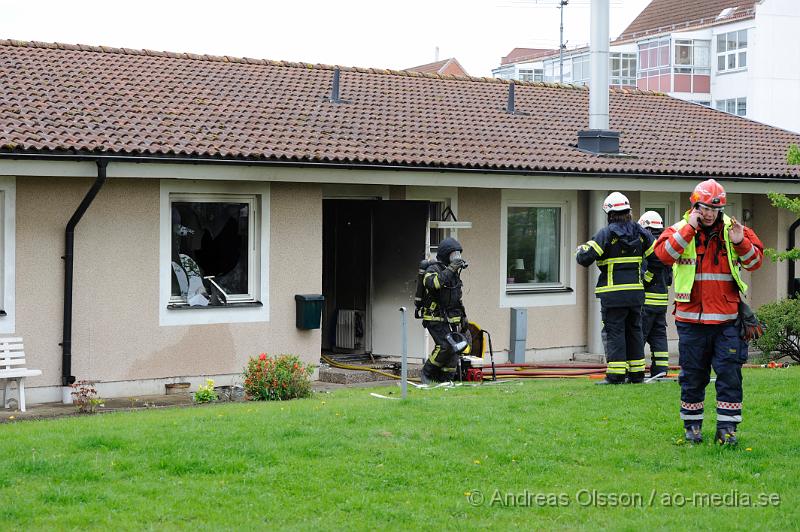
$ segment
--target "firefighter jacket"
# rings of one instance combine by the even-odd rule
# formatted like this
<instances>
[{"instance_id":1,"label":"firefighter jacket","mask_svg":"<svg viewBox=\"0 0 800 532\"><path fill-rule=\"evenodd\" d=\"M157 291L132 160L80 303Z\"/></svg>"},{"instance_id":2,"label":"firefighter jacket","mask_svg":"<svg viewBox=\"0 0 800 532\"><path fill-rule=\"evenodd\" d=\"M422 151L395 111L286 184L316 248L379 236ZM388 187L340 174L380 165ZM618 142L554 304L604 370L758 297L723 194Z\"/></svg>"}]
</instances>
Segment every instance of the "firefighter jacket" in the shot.
<instances>
[{"instance_id":1,"label":"firefighter jacket","mask_svg":"<svg viewBox=\"0 0 800 532\"><path fill-rule=\"evenodd\" d=\"M441 262L435 262L427 268L423 278L423 282L426 289L426 295L423 305L423 311L422 315L423 325L435 322L441 322L446 321L452 324L460 324L465 316L465 311L462 300L462 292L463 284L459 275L447 267Z\"/></svg>"},{"instance_id":2,"label":"firefighter jacket","mask_svg":"<svg viewBox=\"0 0 800 532\"><path fill-rule=\"evenodd\" d=\"M751 229L744 227L744 239L735 245L728 234L733 221L725 214L712 226L707 228L702 226L696 230L688 223L689 210L683 220L665 230L656 243L655 254L665 264L673 267L675 296L675 321L706 324L719 324L737 319L740 294L746 293L748 287L741 278L740 267L752 272L760 267L763 259L763 244Z\"/></svg>"},{"instance_id":3,"label":"firefighter jacket","mask_svg":"<svg viewBox=\"0 0 800 532\"><path fill-rule=\"evenodd\" d=\"M654 236L634 222L630 221L623 223L612 223L598 232L592 239L579 247L576 253L576 261L583 266L590 266L594 261L601 272L594 293L600 299L602 305L606 307L641 306L645 300L641 269L643 259L653 253Z\"/></svg>"},{"instance_id":4,"label":"firefighter jacket","mask_svg":"<svg viewBox=\"0 0 800 532\"><path fill-rule=\"evenodd\" d=\"M663 309L668 306L669 296L669 287L672 282L672 270L661 262L655 254L651 254L645 261L643 265L643 273L645 296L645 306Z\"/></svg>"}]
</instances>

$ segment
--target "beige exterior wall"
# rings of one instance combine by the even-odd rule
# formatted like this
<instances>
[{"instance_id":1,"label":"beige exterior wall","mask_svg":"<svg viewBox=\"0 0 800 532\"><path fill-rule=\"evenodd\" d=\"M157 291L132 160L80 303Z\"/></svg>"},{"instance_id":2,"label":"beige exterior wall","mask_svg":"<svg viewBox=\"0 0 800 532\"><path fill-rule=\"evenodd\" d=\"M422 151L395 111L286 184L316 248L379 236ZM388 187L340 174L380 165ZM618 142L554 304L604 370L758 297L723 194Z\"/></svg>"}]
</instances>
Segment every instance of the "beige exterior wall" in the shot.
<instances>
[{"instance_id":1,"label":"beige exterior wall","mask_svg":"<svg viewBox=\"0 0 800 532\"><path fill-rule=\"evenodd\" d=\"M471 221L473 228L459 232L459 239L464 247L470 266L463 278L465 283L465 304L469 319L491 333L496 358L500 361L506 359L510 344L510 309L499 307L501 285L499 281L500 275L501 190L495 189L463 188L459 192L459 219ZM586 275L579 269L577 277L577 305L529 307L527 317L528 323L526 349L528 361L539 360L536 351L562 348L581 347L586 346ZM577 209L578 237L580 241L586 225L585 196L580 194Z\"/></svg>"},{"instance_id":2,"label":"beige exterior wall","mask_svg":"<svg viewBox=\"0 0 800 532\"><path fill-rule=\"evenodd\" d=\"M105 382L168 377L240 373L248 357L260 353L296 353L309 362L318 362L320 330L302 331L295 329L295 293L320 293L322 253L321 186L316 184L273 183L271 187L270 222L270 322L182 326L159 326L158 291L159 216L159 180L112 179L105 185L76 229L72 363L73 374L79 379L91 379ZM44 370L42 376L30 380L29 386L60 385L63 288L64 227L93 181L86 179L62 178L17 178L17 309L17 334L24 337L29 366Z\"/></svg>"}]
</instances>

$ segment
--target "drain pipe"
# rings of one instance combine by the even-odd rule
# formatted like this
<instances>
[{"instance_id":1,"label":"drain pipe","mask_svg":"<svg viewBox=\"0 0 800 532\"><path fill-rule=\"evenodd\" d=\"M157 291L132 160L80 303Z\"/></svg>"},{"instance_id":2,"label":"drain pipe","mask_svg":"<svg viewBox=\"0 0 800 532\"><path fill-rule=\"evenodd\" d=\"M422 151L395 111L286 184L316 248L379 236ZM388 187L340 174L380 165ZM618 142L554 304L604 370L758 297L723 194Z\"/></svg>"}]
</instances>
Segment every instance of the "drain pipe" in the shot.
<instances>
[{"instance_id":1,"label":"drain pipe","mask_svg":"<svg viewBox=\"0 0 800 532\"><path fill-rule=\"evenodd\" d=\"M65 236L65 254L62 258L65 266L64 285L63 327L62 352L62 403L67 404L72 404L70 385L74 383L76 379L72 372L71 365L73 282L74 234L76 227L106 181L107 173L107 161L103 159L96 160L97 168L97 176L94 183L66 225Z\"/></svg>"},{"instance_id":2,"label":"drain pipe","mask_svg":"<svg viewBox=\"0 0 800 532\"><path fill-rule=\"evenodd\" d=\"M788 264L788 286L787 297L791 298L794 297L800 297L800 283L796 279L795 261L789 259ZM788 234L788 241L787 252L795 248L796 237L795 236L797 230L800 225L800 217L789 227Z\"/></svg>"}]
</instances>

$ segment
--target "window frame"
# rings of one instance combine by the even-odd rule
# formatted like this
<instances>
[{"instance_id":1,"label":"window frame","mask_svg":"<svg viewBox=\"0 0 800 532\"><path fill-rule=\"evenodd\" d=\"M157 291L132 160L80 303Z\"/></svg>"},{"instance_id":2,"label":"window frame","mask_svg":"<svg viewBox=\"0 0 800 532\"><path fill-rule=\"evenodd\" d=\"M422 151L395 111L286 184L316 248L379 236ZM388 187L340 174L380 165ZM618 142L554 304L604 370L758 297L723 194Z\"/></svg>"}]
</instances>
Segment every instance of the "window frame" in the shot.
<instances>
[{"instance_id":1,"label":"window frame","mask_svg":"<svg viewBox=\"0 0 800 532\"><path fill-rule=\"evenodd\" d=\"M248 219L248 288L246 294L226 294L229 304L242 303L253 303L258 302L257 291L260 273L258 267L257 247L258 227L258 198L256 194L170 193L170 209L173 203L177 202L190 203L244 203L248 205L249 212ZM170 294L169 305L184 305L188 306L183 297Z\"/></svg>"},{"instance_id":2,"label":"window frame","mask_svg":"<svg viewBox=\"0 0 800 532\"><path fill-rule=\"evenodd\" d=\"M746 71L748 67L747 55L750 37L748 28L717 34L714 37L716 57L716 73L723 74ZM733 34L736 36L736 48L728 49L729 36ZM745 35L745 43L744 48L740 46L739 34L743 32ZM720 51L720 41L725 42L725 50ZM732 57L734 66L728 66ZM720 68L720 60L722 60L723 68Z\"/></svg>"},{"instance_id":3,"label":"window frame","mask_svg":"<svg viewBox=\"0 0 800 532\"><path fill-rule=\"evenodd\" d=\"M747 117L747 96L743 97L738 97L715 100L714 105L715 110L741 117ZM740 115L739 110L743 107L744 109L744 113Z\"/></svg>"},{"instance_id":4,"label":"window frame","mask_svg":"<svg viewBox=\"0 0 800 532\"><path fill-rule=\"evenodd\" d=\"M502 191L501 198L499 271L500 308L517 307L532 307L566 305L576 305L576 290L577 274L572 251L577 247L577 225L575 221L577 201L577 192L573 190L527 190L507 189ZM508 229L508 211L510 207L556 207L561 209L561 231L559 249L559 277L561 281L556 285L536 287L529 285L517 289L507 283Z\"/></svg>"},{"instance_id":5,"label":"window frame","mask_svg":"<svg viewBox=\"0 0 800 532\"><path fill-rule=\"evenodd\" d=\"M407 186L405 198L408 200L417 200L428 201L432 203L443 203L445 207L449 207L457 219L458 217L458 188L454 187L439 187ZM432 230L430 226L431 219L429 218L426 229L426 251L428 260L435 258L438 247L431 244L430 234ZM458 240L458 229L441 229L444 238L451 237Z\"/></svg>"},{"instance_id":6,"label":"window frame","mask_svg":"<svg viewBox=\"0 0 800 532\"><path fill-rule=\"evenodd\" d=\"M269 183L171 180L162 180L160 192L159 293L159 325L164 326L224 323L262 322L269 321L269 294L270 188ZM186 198L222 201L233 200L240 202L243 197L253 198L253 208L248 221L250 226L248 268L248 289L253 291L246 297L233 297L228 305L222 306L190 307L172 295L172 244L171 207L173 201L186 201Z\"/></svg>"}]
</instances>

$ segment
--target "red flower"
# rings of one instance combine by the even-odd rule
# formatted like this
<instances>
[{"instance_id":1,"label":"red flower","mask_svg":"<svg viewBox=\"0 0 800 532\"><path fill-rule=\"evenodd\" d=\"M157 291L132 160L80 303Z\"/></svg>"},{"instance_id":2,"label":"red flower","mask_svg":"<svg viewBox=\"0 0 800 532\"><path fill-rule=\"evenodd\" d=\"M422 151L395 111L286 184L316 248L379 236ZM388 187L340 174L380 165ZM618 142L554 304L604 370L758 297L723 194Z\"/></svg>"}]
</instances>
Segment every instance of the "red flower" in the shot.
<instances>
[{"instance_id":1,"label":"red flower","mask_svg":"<svg viewBox=\"0 0 800 532\"><path fill-rule=\"evenodd\" d=\"M262 353L261 353L259 357L259 360L266 360L266 354Z\"/></svg>"}]
</instances>

